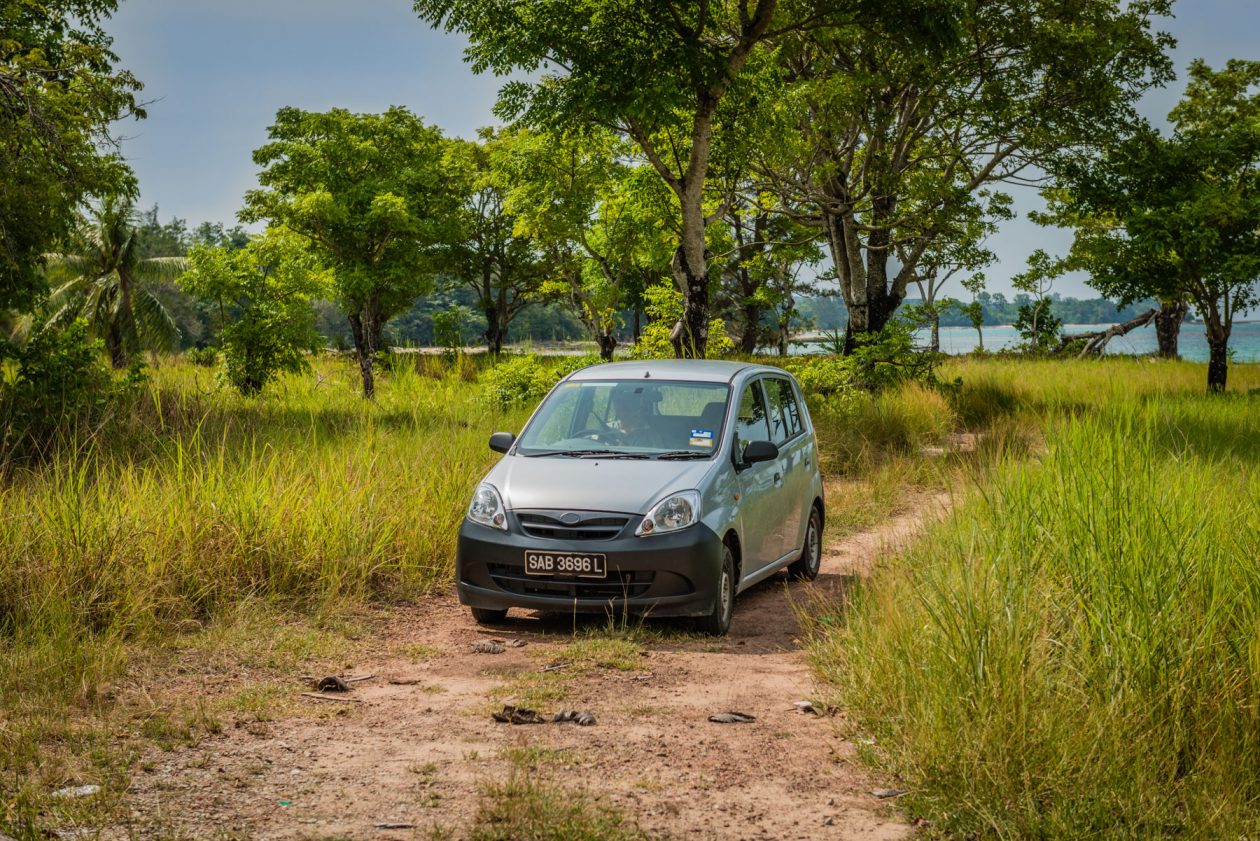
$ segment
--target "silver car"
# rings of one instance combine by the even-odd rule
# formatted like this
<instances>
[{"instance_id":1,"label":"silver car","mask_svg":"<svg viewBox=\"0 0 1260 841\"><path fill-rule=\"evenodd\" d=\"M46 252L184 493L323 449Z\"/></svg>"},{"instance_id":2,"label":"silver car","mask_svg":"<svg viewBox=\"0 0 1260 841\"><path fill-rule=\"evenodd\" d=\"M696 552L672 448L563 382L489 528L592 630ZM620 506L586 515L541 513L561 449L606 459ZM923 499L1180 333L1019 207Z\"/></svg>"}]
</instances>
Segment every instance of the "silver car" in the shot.
<instances>
[{"instance_id":1,"label":"silver car","mask_svg":"<svg viewBox=\"0 0 1260 841\"><path fill-rule=\"evenodd\" d=\"M782 369L738 362L669 360L602 364L580 370L561 380L536 409L519 437L506 431L491 435L490 448L505 454L477 487L459 534L457 564L458 597L482 624L504 620L509 607L568 612L605 612L698 617L702 629L719 636L729 630L735 595L786 567L797 579L815 579L820 565L824 504L815 433L797 383Z\"/></svg>"}]
</instances>

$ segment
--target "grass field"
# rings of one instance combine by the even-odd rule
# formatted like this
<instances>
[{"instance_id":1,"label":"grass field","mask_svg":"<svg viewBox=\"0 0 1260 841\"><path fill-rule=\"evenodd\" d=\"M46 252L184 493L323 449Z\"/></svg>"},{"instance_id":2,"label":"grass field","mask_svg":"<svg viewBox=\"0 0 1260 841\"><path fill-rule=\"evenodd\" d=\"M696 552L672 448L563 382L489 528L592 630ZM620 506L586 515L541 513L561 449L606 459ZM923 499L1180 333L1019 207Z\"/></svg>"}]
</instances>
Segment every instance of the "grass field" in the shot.
<instances>
[{"instance_id":1,"label":"grass field","mask_svg":"<svg viewBox=\"0 0 1260 841\"><path fill-rule=\"evenodd\" d=\"M1241 393L1260 385L1256 366L1235 368L1233 395L1203 397L1201 366L1119 360L1100 365L965 361L954 368L966 383L956 405L973 422L1000 414L1034 426L1042 443L1031 458L1004 456L966 482L952 514L860 590L840 627L817 625L811 645L814 664L873 743L866 758L898 774L910 792L902 803L948 837L1039 838L1253 838L1260 822L1260 395Z\"/></svg>"},{"instance_id":2,"label":"grass field","mask_svg":"<svg viewBox=\"0 0 1260 841\"><path fill-rule=\"evenodd\" d=\"M212 388L213 371L180 363L159 366L140 396L92 436L63 443L53 458L12 471L0 488L0 624L6 643L0 650L0 785L8 818L40 809L44 793L73 781L108 776L119 757L103 755L98 724L111 701L100 688L124 673L139 651L162 650L231 621L248 627L258 614L292 614L315 626L352 613L365 604L420 598L450 577L456 529L474 484L493 459L486 445L487 430L520 427L524 412L502 413L479 399L477 388L455 373L396 365L374 405L359 398L356 370L329 360L309 376L290 378L263 398L249 400Z\"/></svg>"},{"instance_id":3,"label":"grass field","mask_svg":"<svg viewBox=\"0 0 1260 841\"><path fill-rule=\"evenodd\" d=\"M971 482L954 517L865 590L842 629L818 629L810 647L818 668L881 744L873 758L913 780L916 807L940 824L986 835L1070 837L1077 828L1130 826L1134 838L1153 826L1238 826L1255 801L1258 593L1254 569L1257 491L1255 397L1202 398L1203 366L1126 360L1086 363L980 360L950 362L944 375L963 384L944 392L911 385L878 396L812 403L830 483L829 531L833 540L889 517L915 487L942 490ZM213 387L213 371L180 362L159 363L138 395L93 434L62 441L47 459L14 468L0 483L0 776L0 825L22 834L42 814L81 807L47 799L60 786L97 782L107 792L92 808L119 809L138 738L163 744L215 729L218 711L128 692L138 676L179 667L245 669L263 678L255 695L230 702L264 715L267 677L297 662L331 658L356 645L374 609L422 598L451 579L455 532L474 484L492 461L487 432L521 427L529 408L496 409L474 365L409 356L383 374L376 403L362 401L351 362L322 359L311 374L286 378L261 399L243 399ZM968 458L928 458L923 448L966 430L986 433ZM1258 366L1236 366L1230 377L1236 390L1260 387ZM1069 797L1081 779L1096 787L1098 798ZM1116 763L1161 756L1126 776ZM1226 739L1232 728L1249 728L1250 740ZM1097 756L1108 773L1084 774ZM1248 769L1225 784L1227 768Z\"/></svg>"}]
</instances>

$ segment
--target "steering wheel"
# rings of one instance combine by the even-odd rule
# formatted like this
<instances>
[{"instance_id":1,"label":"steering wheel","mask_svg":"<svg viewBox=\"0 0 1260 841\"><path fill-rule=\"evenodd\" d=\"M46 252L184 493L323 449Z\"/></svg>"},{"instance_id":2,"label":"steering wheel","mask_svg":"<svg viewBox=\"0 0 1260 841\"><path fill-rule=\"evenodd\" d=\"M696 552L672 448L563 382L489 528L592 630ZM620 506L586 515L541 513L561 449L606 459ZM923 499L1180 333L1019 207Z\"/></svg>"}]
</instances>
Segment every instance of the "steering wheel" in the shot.
<instances>
[{"instance_id":1,"label":"steering wheel","mask_svg":"<svg viewBox=\"0 0 1260 841\"><path fill-rule=\"evenodd\" d=\"M606 426L601 428L593 427L582 430L574 435L575 438L587 438L596 441L606 441L609 443L621 443L625 441L625 434L611 427Z\"/></svg>"}]
</instances>

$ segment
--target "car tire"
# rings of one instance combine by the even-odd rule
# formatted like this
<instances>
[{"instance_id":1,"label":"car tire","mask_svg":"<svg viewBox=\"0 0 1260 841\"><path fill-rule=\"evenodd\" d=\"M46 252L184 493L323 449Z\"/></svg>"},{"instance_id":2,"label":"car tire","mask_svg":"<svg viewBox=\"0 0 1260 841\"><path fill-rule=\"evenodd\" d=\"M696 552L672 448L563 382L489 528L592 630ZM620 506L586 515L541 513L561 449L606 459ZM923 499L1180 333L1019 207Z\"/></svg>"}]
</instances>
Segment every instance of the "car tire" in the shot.
<instances>
[{"instance_id":1,"label":"car tire","mask_svg":"<svg viewBox=\"0 0 1260 841\"><path fill-rule=\"evenodd\" d=\"M789 565L788 570L790 576L796 580L810 581L814 580L819 572L821 562L822 540L822 529L821 518L817 508L811 507L804 545L801 555Z\"/></svg>"},{"instance_id":2,"label":"car tire","mask_svg":"<svg viewBox=\"0 0 1260 841\"><path fill-rule=\"evenodd\" d=\"M712 612L698 621L698 628L704 633L714 636L723 636L729 631L734 605L736 584L735 575L734 556L730 546L724 543L722 549L722 559L717 581L717 591Z\"/></svg>"},{"instance_id":3,"label":"car tire","mask_svg":"<svg viewBox=\"0 0 1260 841\"><path fill-rule=\"evenodd\" d=\"M504 621L507 615L507 609L494 609L488 608L472 607L471 612L474 619L477 623L483 625L500 623Z\"/></svg>"}]
</instances>

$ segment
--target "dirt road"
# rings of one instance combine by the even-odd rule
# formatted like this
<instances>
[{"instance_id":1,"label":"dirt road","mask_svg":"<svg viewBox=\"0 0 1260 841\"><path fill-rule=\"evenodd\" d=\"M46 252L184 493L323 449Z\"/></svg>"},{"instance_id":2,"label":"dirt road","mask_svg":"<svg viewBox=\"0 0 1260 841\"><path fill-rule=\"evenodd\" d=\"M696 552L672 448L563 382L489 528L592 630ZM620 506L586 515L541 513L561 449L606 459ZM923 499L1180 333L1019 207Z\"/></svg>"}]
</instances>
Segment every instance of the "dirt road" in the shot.
<instances>
[{"instance_id":1,"label":"dirt road","mask_svg":"<svg viewBox=\"0 0 1260 841\"><path fill-rule=\"evenodd\" d=\"M843 717L810 716L793 703L814 696L814 682L799 646L791 601L802 602L809 587L836 594L889 548L918 529L925 505L875 530L830 543L817 583L806 585L775 578L740 596L730 636L718 640L682 633L683 626L650 622L635 644L624 644L595 624L574 629L571 620L520 616L489 632L476 625L452 597L442 597L392 619L381 638L380 653L347 665L346 672L375 675L357 684L345 703L300 699L309 712L256 725L237 720L195 746L147 755L129 790L138 829L193 838L323 839L399 839L428 837L436 826L457 838L468 834L485 785L504 782L512 773L536 774L561 791L578 791L620 810L647 832L675 838L896 839L913 834L888 804L870 793L893 782L873 779L853 761L854 745L846 738ZM542 698L541 710L573 709L593 712L596 726L495 724L490 712L513 700ZM490 636L527 642L498 654L472 653L469 645ZM756 716L752 724L714 724L709 714L734 710Z\"/></svg>"}]
</instances>

